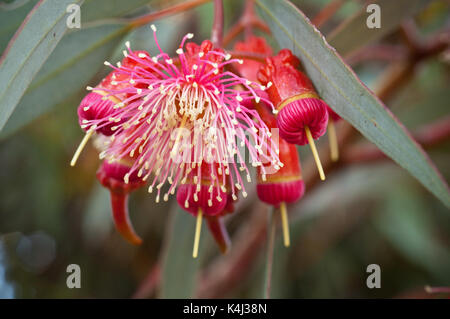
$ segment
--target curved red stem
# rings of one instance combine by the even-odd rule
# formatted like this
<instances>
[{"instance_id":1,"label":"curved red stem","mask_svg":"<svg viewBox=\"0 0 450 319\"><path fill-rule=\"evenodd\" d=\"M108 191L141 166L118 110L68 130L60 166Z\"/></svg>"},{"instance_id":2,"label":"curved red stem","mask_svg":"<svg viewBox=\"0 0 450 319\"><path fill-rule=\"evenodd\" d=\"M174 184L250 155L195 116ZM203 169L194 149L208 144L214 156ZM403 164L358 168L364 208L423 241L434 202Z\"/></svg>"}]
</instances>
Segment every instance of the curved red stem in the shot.
<instances>
[{"instance_id":1,"label":"curved red stem","mask_svg":"<svg viewBox=\"0 0 450 319\"><path fill-rule=\"evenodd\" d=\"M110 191L113 218L116 228L123 237L128 241L133 244L138 245L142 243L142 239L136 234L132 225L129 217L128 206L128 194L119 192Z\"/></svg>"},{"instance_id":2,"label":"curved red stem","mask_svg":"<svg viewBox=\"0 0 450 319\"><path fill-rule=\"evenodd\" d=\"M229 236L222 218L217 216L207 216L206 218L208 227L215 240L219 247L222 253L226 253L229 249L231 246L231 242Z\"/></svg>"}]
</instances>

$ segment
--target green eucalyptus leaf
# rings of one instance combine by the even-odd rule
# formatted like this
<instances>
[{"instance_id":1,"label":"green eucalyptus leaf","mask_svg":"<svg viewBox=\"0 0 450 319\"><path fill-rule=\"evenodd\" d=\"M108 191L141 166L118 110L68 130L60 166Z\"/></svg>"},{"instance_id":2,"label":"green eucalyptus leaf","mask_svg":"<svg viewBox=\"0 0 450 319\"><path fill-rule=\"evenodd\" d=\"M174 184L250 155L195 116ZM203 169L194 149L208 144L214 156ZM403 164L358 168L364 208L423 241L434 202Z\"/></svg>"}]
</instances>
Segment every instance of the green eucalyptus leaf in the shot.
<instances>
[{"instance_id":1,"label":"green eucalyptus leaf","mask_svg":"<svg viewBox=\"0 0 450 319\"><path fill-rule=\"evenodd\" d=\"M191 298L195 290L196 279L199 268L204 238L200 239L199 258L195 259L192 257L192 253L195 231L196 218L181 209L175 202L176 208L171 210L169 219L170 227L166 236L167 243L166 244L166 255L163 262L163 267L161 293L160 298ZM208 228L203 227L202 236Z\"/></svg>"},{"instance_id":2,"label":"green eucalyptus leaf","mask_svg":"<svg viewBox=\"0 0 450 319\"><path fill-rule=\"evenodd\" d=\"M29 0L22 4L22 5L9 10L0 9L0 52L3 52L15 32L20 26L29 12L34 7L38 0Z\"/></svg>"},{"instance_id":3,"label":"green eucalyptus leaf","mask_svg":"<svg viewBox=\"0 0 450 319\"><path fill-rule=\"evenodd\" d=\"M82 0L42 0L36 5L28 15L9 43L0 60L0 130L2 129L29 85L34 77L56 46L63 36L67 29L66 20L67 16L66 9L69 4L81 4Z\"/></svg>"},{"instance_id":4,"label":"green eucalyptus leaf","mask_svg":"<svg viewBox=\"0 0 450 319\"><path fill-rule=\"evenodd\" d=\"M288 1L256 0L265 19L269 24L274 35L281 47L291 49L296 55L300 57L307 73L315 85L319 94L329 105L336 112L358 130L388 156L408 171L448 207L450 207L450 196L448 187L422 148L412 139L410 135L378 98L372 94L351 69L342 60L333 47L330 46L318 30L311 24L306 16Z\"/></svg>"},{"instance_id":5,"label":"green eucalyptus leaf","mask_svg":"<svg viewBox=\"0 0 450 319\"><path fill-rule=\"evenodd\" d=\"M66 101L83 86L104 66L103 61L108 58L128 31L128 27L121 25L103 25L69 33L64 37L31 84L0 135L2 137L7 136L53 107Z\"/></svg>"}]
</instances>

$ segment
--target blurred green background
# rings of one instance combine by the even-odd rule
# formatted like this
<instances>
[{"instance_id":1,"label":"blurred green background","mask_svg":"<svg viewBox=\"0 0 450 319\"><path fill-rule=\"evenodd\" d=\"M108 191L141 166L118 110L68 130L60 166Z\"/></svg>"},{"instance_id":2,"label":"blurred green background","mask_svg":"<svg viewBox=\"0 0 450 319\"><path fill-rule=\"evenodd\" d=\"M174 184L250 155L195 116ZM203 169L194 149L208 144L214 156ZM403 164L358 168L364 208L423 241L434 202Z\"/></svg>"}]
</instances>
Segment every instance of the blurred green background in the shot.
<instances>
[{"instance_id":1,"label":"blurred green background","mask_svg":"<svg viewBox=\"0 0 450 319\"><path fill-rule=\"evenodd\" d=\"M69 167L69 162L82 136L75 110L85 93L85 85L95 85L105 74L104 60L118 61L125 40L130 39L134 49L154 50L151 34L147 26L127 33L118 25L88 25L101 19L136 15L162 8L181 1L144 1L86 0L82 8L82 30L68 33L58 45L28 90L0 137L0 298L130 298L147 279L151 269L156 269L157 284L147 297L195 297L207 270L209 276L222 276L227 270L213 263L223 261L204 226L200 260L190 259L194 219L177 208L175 201L155 205L153 196L141 190L132 195L130 203L131 220L144 240L143 246L135 247L124 241L114 229L110 213L108 192L99 185L94 175L100 163L92 145L86 148L75 168ZM364 164L353 164L328 175L327 181L306 194L291 219L292 247L285 249L277 235L274 261L272 298L349 298L437 297L424 292L423 286L450 286L450 215L448 210L405 171L388 160ZM413 78L386 103L405 125L412 130L449 115L450 81L448 52L418 64ZM194 32L196 42L209 37L212 20L212 4L208 3L187 12L157 21L159 39L166 50L172 53L184 33ZM263 244L242 280L223 291L206 291L201 296L260 298L263 290L265 259ZM246 226L251 233L255 212L265 223L268 213L253 195L239 204L237 213L227 218L232 238ZM448 1L435 1L415 19L424 37L450 25ZM26 14L36 1L29 1L24 5L11 11L0 10L0 53L4 48ZM391 61L365 61L355 66L355 71L370 88L375 89L379 77ZM428 150L429 154L448 182L450 176L450 139ZM362 8L360 1L348 1L321 29L327 35L340 23ZM381 265L381 289L367 289L366 266L373 263ZM230 27L240 16L242 0L225 0L226 28ZM70 263L81 266L82 289L68 289L66 268ZM329 1L293 1L310 17L314 17ZM380 43L401 44L399 35L395 32L382 39ZM300 150L303 162L309 158L309 148ZM159 273L155 267L159 260L164 270ZM238 249L242 242L234 241L232 249ZM356 143L367 143L362 137ZM328 143L325 137L319 143Z\"/></svg>"}]
</instances>

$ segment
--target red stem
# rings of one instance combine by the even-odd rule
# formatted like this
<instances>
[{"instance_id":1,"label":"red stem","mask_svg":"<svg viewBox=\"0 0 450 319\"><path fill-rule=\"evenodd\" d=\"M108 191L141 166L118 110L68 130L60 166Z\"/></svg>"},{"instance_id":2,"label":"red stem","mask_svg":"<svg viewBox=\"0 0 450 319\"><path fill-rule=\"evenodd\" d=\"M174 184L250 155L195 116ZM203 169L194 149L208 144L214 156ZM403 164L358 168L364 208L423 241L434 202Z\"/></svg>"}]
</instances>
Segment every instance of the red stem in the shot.
<instances>
[{"instance_id":1,"label":"red stem","mask_svg":"<svg viewBox=\"0 0 450 319\"><path fill-rule=\"evenodd\" d=\"M223 22L224 18L223 11L223 1L221 0L214 0L214 20L212 29L211 40L214 46L217 47L222 47L223 39Z\"/></svg>"},{"instance_id":2,"label":"red stem","mask_svg":"<svg viewBox=\"0 0 450 319\"><path fill-rule=\"evenodd\" d=\"M450 294L450 287L434 287L426 286L425 289L426 292L430 294L441 293L446 294Z\"/></svg>"},{"instance_id":3,"label":"red stem","mask_svg":"<svg viewBox=\"0 0 450 319\"><path fill-rule=\"evenodd\" d=\"M130 27L134 28L139 27L155 20L184 11L186 11L200 5L210 1L211 0L192 0L190 1L186 1L159 11L150 13L134 19L130 22Z\"/></svg>"},{"instance_id":4,"label":"red stem","mask_svg":"<svg viewBox=\"0 0 450 319\"><path fill-rule=\"evenodd\" d=\"M231 54L233 58L242 59L249 59L257 61L264 63L267 56L263 54L251 52L244 52L238 51L230 50L227 52Z\"/></svg>"},{"instance_id":5,"label":"red stem","mask_svg":"<svg viewBox=\"0 0 450 319\"><path fill-rule=\"evenodd\" d=\"M128 206L128 194L119 192L110 191L111 202L113 218L116 228L123 237L128 241L133 244L138 245L142 243L142 239L136 234L132 225L129 217Z\"/></svg>"},{"instance_id":6,"label":"red stem","mask_svg":"<svg viewBox=\"0 0 450 319\"><path fill-rule=\"evenodd\" d=\"M327 4L312 20L312 24L313 24L318 28L330 19L341 7L344 3L344 1L340 0L334 0Z\"/></svg>"},{"instance_id":7,"label":"red stem","mask_svg":"<svg viewBox=\"0 0 450 319\"><path fill-rule=\"evenodd\" d=\"M226 228L222 218L217 216L207 216L206 218L208 227L215 240L219 247L222 253L224 254L228 251L231 246L231 242Z\"/></svg>"},{"instance_id":8,"label":"red stem","mask_svg":"<svg viewBox=\"0 0 450 319\"><path fill-rule=\"evenodd\" d=\"M247 0L244 11L241 17L237 23L233 25L231 29L227 33L224 38L224 46L228 45L230 42L242 32L244 31L247 38L252 34L252 27L255 27L263 31L263 32L270 33L269 27L262 21L258 17L255 13L254 8L254 0Z\"/></svg>"},{"instance_id":9,"label":"red stem","mask_svg":"<svg viewBox=\"0 0 450 319\"><path fill-rule=\"evenodd\" d=\"M450 136L450 116L447 117L425 126L416 131L413 135L414 139L426 149L432 147L449 140ZM345 164L364 163L387 159L386 155L377 148L371 145L367 146L355 146L347 150L344 154L342 159Z\"/></svg>"},{"instance_id":10,"label":"red stem","mask_svg":"<svg viewBox=\"0 0 450 319\"><path fill-rule=\"evenodd\" d=\"M159 264L158 263L153 266L151 270L148 274L146 278L142 281L142 284L138 289L132 296L131 298L136 299L143 299L148 297L154 293L159 283L161 274L161 268Z\"/></svg>"}]
</instances>

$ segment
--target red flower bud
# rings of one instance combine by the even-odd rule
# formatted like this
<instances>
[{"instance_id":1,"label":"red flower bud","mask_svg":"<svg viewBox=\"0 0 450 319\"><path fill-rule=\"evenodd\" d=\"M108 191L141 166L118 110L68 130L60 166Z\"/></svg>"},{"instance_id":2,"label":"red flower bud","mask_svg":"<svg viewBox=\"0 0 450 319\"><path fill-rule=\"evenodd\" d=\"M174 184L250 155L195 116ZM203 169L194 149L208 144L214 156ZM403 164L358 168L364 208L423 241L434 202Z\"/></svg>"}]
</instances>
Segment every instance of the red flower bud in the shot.
<instances>
[{"instance_id":1,"label":"red flower bud","mask_svg":"<svg viewBox=\"0 0 450 319\"><path fill-rule=\"evenodd\" d=\"M277 56L266 59L267 65L259 70L258 77L259 81L268 87L268 94L275 107L278 112L277 119L277 123L280 130L280 136L290 143L294 144L303 145L308 143L306 128L308 127L313 138L317 139L325 133L328 119L327 104L318 97L311 82L304 73L296 69L300 64L298 58L293 55L291 51L287 49L282 49Z\"/></svg>"},{"instance_id":2,"label":"red flower bud","mask_svg":"<svg viewBox=\"0 0 450 319\"><path fill-rule=\"evenodd\" d=\"M93 128L93 125L86 125L87 122L95 121L99 119L106 119L113 113L115 104L121 102L113 97L108 97L105 101L103 98L104 96L96 92L92 92L87 94L78 107L78 111L79 125L87 132ZM117 125L115 122L105 121L95 127L95 131L102 134L106 136L110 136L113 132L110 127Z\"/></svg>"},{"instance_id":3,"label":"red flower bud","mask_svg":"<svg viewBox=\"0 0 450 319\"><path fill-rule=\"evenodd\" d=\"M279 139L279 155L280 161L285 165L273 174L265 175L261 175L261 170L258 166L258 176L257 193L260 200L264 202L277 207L282 203L291 203L300 199L304 195L305 186L302 177L301 167L298 153L295 145L289 143L282 139ZM276 122L275 118L265 106L258 105L257 109L261 117L269 128L276 128Z\"/></svg>"},{"instance_id":4,"label":"red flower bud","mask_svg":"<svg viewBox=\"0 0 450 319\"><path fill-rule=\"evenodd\" d=\"M327 104L319 98L315 91L312 83L305 74L297 69L300 64L300 60L293 55L291 51L287 49L282 49L277 56L271 57L266 59L267 65L259 70L258 77L259 81L267 86L269 96L276 109L277 114L277 125L280 130L280 136L289 143L301 145L310 144L320 175L321 179L324 180L325 176L313 141L325 133L327 126L328 119Z\"/></svg>"},{"instance_id":5,"label":"red flower bud","mask_svg":"<svg viewBox=\"0 0 450 319\"><path fill-rule=\"evenodd\" d=\"M114 133L111 128L122 123L128 119L122 118L117 121L111 120L117 112L114 106L124 101L132 95L124 93L120 94L109 95L108 91L117 91L130 86L130 75L114 70L107 75L87 96L83 99L78 108L79 125L87 132L91 129L95 129L96 132L108 136ZM134 70L143 67L140 63L132 58L127 56L120 62L123 68ZM137 55L149 56L148 52L142 51L136 51ZM142 87L142 83L134 85L137 88Z\"/></svg>"},{"instance_id":6,"label":"red flower bud","mask_svg":"<svg viewBox=\"0 0 450 319\"><path fill-rule=\"evenodd\" d=\"M129 171L130 165L127 163L110 163L104 161L97 173L97 177L101 184L109 189L110 191L113 219L117 230L121 233L124 238L133 244L139 244L143 241L135 232L129 218L128 205L128 196L130 192L144 185L146 183L134 173L129 176L126 181L124 181L125 177Z\"/></svg>"}]
</instances>

